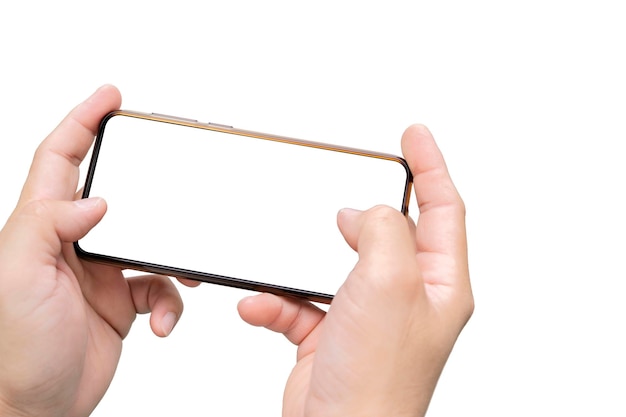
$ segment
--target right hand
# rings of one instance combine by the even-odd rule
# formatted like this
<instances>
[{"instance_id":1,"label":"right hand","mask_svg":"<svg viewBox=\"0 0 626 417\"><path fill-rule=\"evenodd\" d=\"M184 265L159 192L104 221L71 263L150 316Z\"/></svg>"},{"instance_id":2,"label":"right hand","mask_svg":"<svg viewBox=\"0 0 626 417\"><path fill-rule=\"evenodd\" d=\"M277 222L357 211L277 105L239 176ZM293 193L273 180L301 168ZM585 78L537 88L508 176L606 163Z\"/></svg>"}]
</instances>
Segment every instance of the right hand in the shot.
<instances>
[{"instance_id":1,"label":"right hand","mask_svg":"<svg viewBox=\"0 0 626 417\"><path fill-rule=\"evenodd\" d=\"M414 176L415 191L420 210L417 224L394 209L381 206L366 211L342 210L338 216L338 225L347 242L360 255L357 264L334 298L327 314L309 302L263 294L243 299L238 306L241 317L249 323L282 333L292 342L298 345L297 362L288 380L284 397L283 416L421 416L425 414L440 374L458 336L473 312L473 298L469 279L463 203L450 178L442 156L430 133L425 127L417 125L407 129L402 138L402 150Z\"/></svg>"}]
</instances>

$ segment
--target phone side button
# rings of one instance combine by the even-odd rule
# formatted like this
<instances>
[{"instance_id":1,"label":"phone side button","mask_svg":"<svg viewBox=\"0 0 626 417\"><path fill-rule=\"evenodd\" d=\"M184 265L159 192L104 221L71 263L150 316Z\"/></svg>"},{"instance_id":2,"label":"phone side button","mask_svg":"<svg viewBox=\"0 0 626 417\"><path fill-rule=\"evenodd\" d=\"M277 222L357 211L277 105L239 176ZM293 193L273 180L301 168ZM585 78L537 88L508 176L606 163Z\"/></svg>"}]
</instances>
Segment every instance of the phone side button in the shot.
<instances>
[{"instance_id":1,"label":"phone side button","mask_svg":"<svg viewBox=\"0 0 626 417\"><path fill-rule=\"evenodd\" d=\"M153 112L152 115L155 116L169 119L187 122L197 123L198 121L194 119L185 118L174 116L164 114L156 113Z\"/></svg>"},{"instance_id":2,"label":"phone side button","mask_svg":"<svg viewBox=\"0 0 626 417\"><path fill-rule=\"evenodd\" d=\"M233 129L233 126L227 125L216 123L209 122L206 124L213 126L223 128Z\"/></svg>"}]
</instances>

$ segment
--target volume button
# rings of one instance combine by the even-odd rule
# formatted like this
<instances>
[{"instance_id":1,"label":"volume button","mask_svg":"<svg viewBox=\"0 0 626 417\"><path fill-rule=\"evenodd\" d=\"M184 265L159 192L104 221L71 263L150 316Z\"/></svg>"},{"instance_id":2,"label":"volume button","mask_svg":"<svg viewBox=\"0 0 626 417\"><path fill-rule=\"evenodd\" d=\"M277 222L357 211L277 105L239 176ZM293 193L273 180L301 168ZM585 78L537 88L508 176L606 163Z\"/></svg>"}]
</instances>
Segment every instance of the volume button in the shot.
<instances>
[{"instance_id":1,"label":"volume button","mask_svg":"<svg viewBox=\"0 0 626 417\"><path fill-rule=\"evenodd\" d=\"M233 126L222 124L209 122L206 124L213 126L222 128L233 129Z\"/></svg>"},{"instance_id":2,"label":"volume button","mask_svg":"<svg viewBox=\"0 0 626 417\"><path fill-rule=\"evenodd\" d=\"M156 113L152 112L154 113L150 113L154 116L175 120L187 122L198 123L198 121L194 119L185 118L174 116L164 114Z\"/></svg>"}]
</instances>

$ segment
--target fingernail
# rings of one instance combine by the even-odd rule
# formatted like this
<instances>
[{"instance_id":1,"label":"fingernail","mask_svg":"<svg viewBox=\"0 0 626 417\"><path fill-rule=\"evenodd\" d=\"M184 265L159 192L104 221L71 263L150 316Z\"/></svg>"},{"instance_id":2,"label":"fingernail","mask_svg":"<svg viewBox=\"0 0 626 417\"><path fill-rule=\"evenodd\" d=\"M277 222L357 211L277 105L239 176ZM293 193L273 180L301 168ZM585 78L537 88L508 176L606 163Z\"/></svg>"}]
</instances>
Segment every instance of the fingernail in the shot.
<instances>
[{"instance_id":1,"label":"fingernail","mask_svg":"<svg viewBox=\"0 0 626 417\"><path fill-rule=\"evenodd\" d=\"M95 95L97 95L99 91L104 87L102 86L101 86L94 91L93 91L91 95L87 97L84 101L87 102L91 102L91 101Z\"/></svg>"},{"instance_id":2,"label":"fingernail","mask_svg":"<svg viewBox=\"0 0 626 417\"><path fill-rule=\"evenodd\" d=\"M102 198L98 197L92 197L88 198L76 200L75 199L74 203L78 208L83 209L91 209L95 207L103 201Z\"/></svg>"},{"instance_id":3,"label":"fingernail","mask_svg":"<svg viewBox=\"0 0 626 417\"><path fill-rule=\"evenodd\" d=\"M104 84L95 90L85 101L86 102L90 102L94 96L95 96L103 89L109 86L109 84Z\"/></svg>"},{"instance_id":4,"label":"fingernail","mask_svg":"<svg viewBox=\"0 0 626 417\"><path fill-rule=\"evenodd\" d=\"M339 214L344 217L349 218L354 218L358 216L363 212L360 210L349 208L344 208L340 210Z\"/></svg>"},{"instance_id":5,"label":"fingernail","mask_svg":"<svg viewBox=\"0 0 626 417\"><path fill-rule=\"evenodd\" d=\"M161 327L164 334L164 336L168 336L172 331L177 322L177 316L176 314L172 312L168 312L162 319L161 323Z\"/></svg>"}]
</instances>

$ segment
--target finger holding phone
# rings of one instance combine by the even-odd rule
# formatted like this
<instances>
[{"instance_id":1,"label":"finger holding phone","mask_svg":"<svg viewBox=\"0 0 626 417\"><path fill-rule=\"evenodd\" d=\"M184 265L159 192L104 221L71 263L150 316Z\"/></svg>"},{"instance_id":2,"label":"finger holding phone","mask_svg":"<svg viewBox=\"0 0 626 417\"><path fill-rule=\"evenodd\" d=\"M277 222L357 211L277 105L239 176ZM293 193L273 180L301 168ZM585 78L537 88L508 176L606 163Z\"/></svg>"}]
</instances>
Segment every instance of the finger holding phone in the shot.
<instances>
[{"instance_id":1,"label":"finger holding phone","mask_svg":"<svg viewBox=\"0 0 626 417\"><path fill-rule=\"evenodd\" d=\"M72 243L86 234L105 215L106 203L101 198L79 199L75 196L79 178L78 166L89 150L99 123L104 115L120 106L120 92L114 86L103 86L84 102L77 106L41 144L38 148L17 206L0 233L0 415L45 415L84 416L90 414L104 394L112 379L121 354L122 340L128 333L137 314L151 312L150 325L157 336L168 336L183 311L182 301L173 283L163 276L149 275L125 279L120 268L85 262L77 258Z\"/></svg>"},{"instance_id":2,"label":"finger holding phone","mask_svg":"<svg viewBox=\"0 0 626 417\"><path fill-rule=\"evenodd\" d=\"M121 110L106 115L100 124L85 182L83 196L105 196L108 206L107 216L75 245L79 257L96 262L256 291L301 297L328 304L355 263L356 258L336 228L336 212L341 207L368 208L378 204L386 204L404 213L408 210L412 177L405 159L394 155L236 128L227 125L153 113Z\"/></svg>"},{"instance_id":3,"label":"finger holding phone","mask_svg":"<svg viewBox=\"0 0 626 417\"><path fill-rule=\"evenodd\" d=\"M414 178L420 213L417 225L397 210L381 205L365 211L342 210L336 219L348 245L358 253L359 260L325 313L308 301L268 294L243 299L238 308L244 320L285 334L298 348L298 361L288 381L284 399L284 415L374 415L423 415L449 352L473 309L467 262L463 204L450 179L441 156L431 136L422 126L409 127L403 138L403 151ZM136 314L151 312L150 325L157 336L168 336L183 310L182 300L170 279L155 274L125 279L120 266L89 262L77 257L73 246L104 217L108 205L100 198L77 199L78 165L88 152L103 116L119 108L121 100L118 90L106 85L74 109L38 149L18 204L0 234L0 415L88 415L100 401L111 381L120 356L122 339L127 335ZM181 280L190 286L198 282Z\"/></svg>"},{"instance_id":4,"label":"finger holding phone","mask_svg":"<svg viewBox=\"0 0 626 417\"><path fill-rule=\"evenodd\" d=\"M283 404L285 416L420 416L425 414L439 377L456 340L473 311L473 298L469 280L464 205L450 178L442 156L426 127L416 125L406 129L402 139L403 153L412 171L420 210L417 224L390 207L379 206L363 212L347 209L338 214L338 224L347 242L359 255L358 262L334 298L327 314L310 303L264 294L244 299L239 304L240 316L249 323L282 333L298 347L297 361L286 386Z\"/></svg>"}]
</instances>

